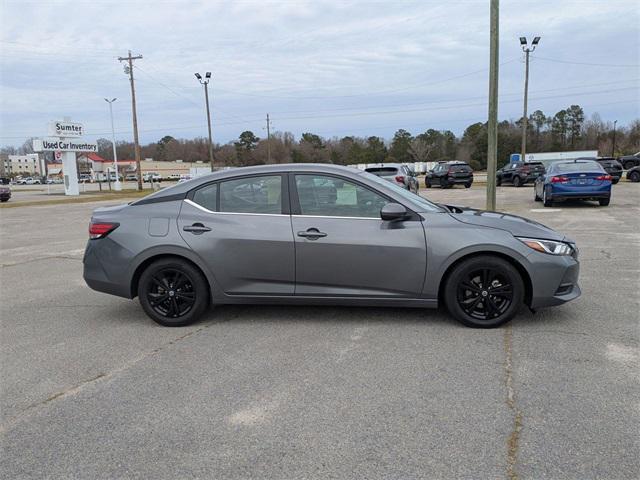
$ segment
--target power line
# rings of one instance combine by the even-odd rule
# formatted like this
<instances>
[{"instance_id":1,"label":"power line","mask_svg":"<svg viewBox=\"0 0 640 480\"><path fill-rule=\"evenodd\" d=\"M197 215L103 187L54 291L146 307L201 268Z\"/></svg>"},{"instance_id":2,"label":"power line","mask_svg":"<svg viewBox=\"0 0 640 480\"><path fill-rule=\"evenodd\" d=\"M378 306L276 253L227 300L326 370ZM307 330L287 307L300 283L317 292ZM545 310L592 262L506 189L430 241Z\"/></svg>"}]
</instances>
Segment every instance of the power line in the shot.
<instances>
[{"instance_id":1,"label":"power line","mask_svg":"<svg viewBox=\"0 0 640 480\"><path fill-rule=\"evenodd\" d=\"M548 58L549 57L541 57L536 54L536 59L554 62L559 63L579 65L589 66L610 67L631 67L636 68L640 67L640 64L605 64L597 63L577 62L565 60Z\"/></svg>"}]
</instances>

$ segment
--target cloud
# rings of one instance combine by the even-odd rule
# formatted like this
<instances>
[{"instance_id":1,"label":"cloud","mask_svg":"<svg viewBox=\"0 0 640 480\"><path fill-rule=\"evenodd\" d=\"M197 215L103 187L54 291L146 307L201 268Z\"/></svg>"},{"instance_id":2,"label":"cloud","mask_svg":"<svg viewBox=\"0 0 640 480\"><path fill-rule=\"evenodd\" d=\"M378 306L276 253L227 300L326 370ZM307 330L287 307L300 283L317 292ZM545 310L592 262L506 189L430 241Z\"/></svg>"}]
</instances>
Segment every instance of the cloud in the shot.
<instances>
[{"instance_id":1,"label":"cloud","mask_svg":"<svg viewBox=\"0 0 640 480\"><path fill-rule=\"evenodd\" d=\"M130 49L145 58L135 63L141 142L154 141L165 133L185 137L206 134L203 92L192 73L213 71L212 96L215 139L226 143L248 128L260 134L266 113L271 111L276 130L317 131L323 135L376 134L389 138L397 128L409 128L415 132L429 128L452 129L458 133L471 121L486 119L486 108L481 100L472 102L458 99L483 97L488 90L488 2L463 1L441 2L430 1L368 2L322 1L142 1L75 1L40 2L6 1L1 5L4 29L0 34L0 144L21 144L25 137L44 134L47 121L69 115L97 136L109 131L108 109L102 97L118 97L114 112L119 139L131 139L130 84L117 59ZM587 113L598 110L604 119L617 119L620 125L640 116L638 92L617 87L639 86L640 68L600 66L639 64L640 14L633 1L527 1L502 3L500 92L505 95L500 106L500 118L517 118L521 109L517 95L522 89L523 67L517 37L542 35L542 41L531 62L531 91L557 89L555 98L531 98L530 111L539 108L550 114L575 102L585 106ZM611 82L611 94L577 95L590 89L565 87ZM448 108L413 110L406 105L443 101ZM579 65L556 60L594 64Z\"/></svg>"}]
</instances>

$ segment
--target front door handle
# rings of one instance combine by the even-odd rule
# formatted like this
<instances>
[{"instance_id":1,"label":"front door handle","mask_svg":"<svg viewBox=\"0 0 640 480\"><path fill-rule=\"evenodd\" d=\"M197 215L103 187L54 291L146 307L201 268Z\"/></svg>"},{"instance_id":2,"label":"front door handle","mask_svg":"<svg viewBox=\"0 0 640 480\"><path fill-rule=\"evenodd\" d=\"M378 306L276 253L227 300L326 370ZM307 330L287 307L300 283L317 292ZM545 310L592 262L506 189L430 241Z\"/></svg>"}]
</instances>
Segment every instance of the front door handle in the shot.
<instances>
[{"instance_id":1,"label":"front door handle","mask_svg":"<svg viewBox=\"0 0 640 480\"><path fill-rule=\"evenodd\" d=\"M307 238L311 240L315 240L319 238L325 237L328 235L325 233L321 232L316 228L310 228L305 231L300 231L296 234L300 237L302 237Z\"/></svg>"},{"instance_id":2,"label":"front door handle","mask_svg":"<svg viewBox=\"0 0 640 480\"><path fill-rule=\"evenodd\" d=\"M187 232L190 232L197 235L207 232L211 231L211 228L205 226L201 223L195 223L190 226L185 226L184 225L183 230Z\"/></svg>"}]
</instances>

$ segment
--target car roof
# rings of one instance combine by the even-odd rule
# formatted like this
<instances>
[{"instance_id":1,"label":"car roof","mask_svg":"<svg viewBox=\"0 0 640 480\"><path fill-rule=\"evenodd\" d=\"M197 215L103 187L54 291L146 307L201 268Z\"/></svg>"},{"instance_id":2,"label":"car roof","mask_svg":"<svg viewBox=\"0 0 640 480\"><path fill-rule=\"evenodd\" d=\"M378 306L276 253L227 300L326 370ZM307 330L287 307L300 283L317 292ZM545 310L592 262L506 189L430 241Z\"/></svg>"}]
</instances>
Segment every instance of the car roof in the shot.
<instances>
[{"instance_id":1,"label":"car roof","mask_svg":"<svg viewBox=\"0 0 640 480\"><path fill-rule=\"evenodd\" d=\"M355 178L364 172L353 167L348 167L331 164L311 163L289 163L287 164L276 164L242 167L237 167L220 170L201 176L199 176L187 181L156 192L144 198L152 197L157 199L168 196L180 195L209 182L243 176L265 174L274 174L294 172L310 172L334 174L338 174Z\"/></svg>"}]
</instances>

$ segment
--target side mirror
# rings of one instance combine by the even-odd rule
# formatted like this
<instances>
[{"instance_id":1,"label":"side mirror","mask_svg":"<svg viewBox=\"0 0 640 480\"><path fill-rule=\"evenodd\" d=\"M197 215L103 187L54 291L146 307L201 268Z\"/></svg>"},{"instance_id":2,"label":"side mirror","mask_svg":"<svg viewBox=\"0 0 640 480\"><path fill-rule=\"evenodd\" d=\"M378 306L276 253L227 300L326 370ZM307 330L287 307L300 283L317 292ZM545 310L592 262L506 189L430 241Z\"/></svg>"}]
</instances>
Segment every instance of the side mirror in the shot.
<instances>
[{"instance_id":1,"label":"side mirror","mask_svg":"<svg viewBox=\"0 0 640 480\"><path fill-rule=\"evenodd\" d=\"M380 215L381 219L385 221L396 221L405 219L407 216L407 212L406 208L402 205L397 203L388 203L381 208Z\"/></svg>"}]
</instances>

